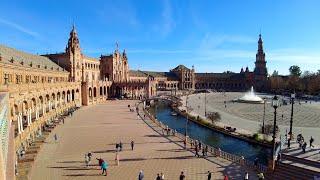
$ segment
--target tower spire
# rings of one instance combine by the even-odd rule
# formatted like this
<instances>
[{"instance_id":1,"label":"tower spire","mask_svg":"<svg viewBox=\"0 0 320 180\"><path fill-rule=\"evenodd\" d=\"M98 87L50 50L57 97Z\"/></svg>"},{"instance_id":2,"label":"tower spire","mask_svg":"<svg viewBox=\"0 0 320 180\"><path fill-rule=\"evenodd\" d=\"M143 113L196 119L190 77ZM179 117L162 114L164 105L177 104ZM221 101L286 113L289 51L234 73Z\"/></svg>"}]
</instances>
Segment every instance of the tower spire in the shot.
<instances>
[{"instance_id":1,"label":"tower spire","mask_svg":"<svg viewBox=\"0 0 320 180\"><path fill-rule=\"evenodd\" d=\"M263 42L261 36L261 31L259 35L258 46L258 54L261 53L263 54L264 53L263 50Z\"/></svg>"}]
</instances>

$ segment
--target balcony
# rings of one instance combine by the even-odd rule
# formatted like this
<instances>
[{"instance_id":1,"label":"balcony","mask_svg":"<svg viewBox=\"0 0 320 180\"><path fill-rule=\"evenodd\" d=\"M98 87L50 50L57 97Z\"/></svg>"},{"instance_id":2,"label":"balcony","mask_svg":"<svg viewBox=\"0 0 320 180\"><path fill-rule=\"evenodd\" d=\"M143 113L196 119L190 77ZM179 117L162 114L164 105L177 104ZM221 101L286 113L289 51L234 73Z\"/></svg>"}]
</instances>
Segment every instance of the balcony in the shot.
<instances>
[{"instance_id":1,"label":"balcony","mask_svg":"<svg viewBox=\"0 0 320 180\"><path fill-rule=\"evenodd\" d=\"M80 86L81 84L81 82L57 82L55 83L31 83L25 84L27 83L18 84L14 84L0 85L0 92L18 93L23 94L29 93L31 91L37 91L47 89L47 90L52 89L61 88L69 86Z\"/></svg>"}]
</instances>

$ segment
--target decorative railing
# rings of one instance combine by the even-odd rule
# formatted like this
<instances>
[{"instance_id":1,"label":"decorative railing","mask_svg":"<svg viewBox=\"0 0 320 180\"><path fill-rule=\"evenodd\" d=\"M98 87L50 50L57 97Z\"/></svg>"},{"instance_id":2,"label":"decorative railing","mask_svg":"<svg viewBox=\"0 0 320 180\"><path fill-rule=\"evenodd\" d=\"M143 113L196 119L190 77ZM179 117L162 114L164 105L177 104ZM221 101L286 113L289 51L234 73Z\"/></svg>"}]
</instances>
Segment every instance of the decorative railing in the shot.
<instances>
[{"instance_id":1,"label":"decorative railing","mask_svg":"<svg viewBox=\"0 0 320 180\"><path fill-rule=\"evenodd\" d=\"M258 163L257 168L252 161L246 159L245 160L243 156L239 157L239 156L222 151L220 148L215 148L211 146L201 143L203 146L204 147L208 146L208 153L212 153L211 154L216 156L227 160L233 162L237 163L241 165L249 167L255 169L259 170L261 172L266 173L267 171L267 167L261 164L259 164ZM188 143L192 146L194 142L198 141L189 137L186 138L185 135L182 134L177 132L176 130L172 130L171 133L171 135L173 135L179 138L184 141L187 139L187 143ZM167 125L164 124L155 118L146 110L144 111L151 120L160 127L161 127L163 131L167 128Z\"/></svg>"},{"instance_id":2,"label":"decorative railing","mask_svg":"<svg viewBox=\"0 0 320 180\"><path fill-rule=\"evenodd\" d=\"M0 91L7 91L11 93L15 92L19 92L37 90L50 89L52 88L74 86L81 85L81 82L57 82L53 83L32 83L24 84L26 83L18 84L14 84L0 85Z\"/></svg>"}]
</instances>

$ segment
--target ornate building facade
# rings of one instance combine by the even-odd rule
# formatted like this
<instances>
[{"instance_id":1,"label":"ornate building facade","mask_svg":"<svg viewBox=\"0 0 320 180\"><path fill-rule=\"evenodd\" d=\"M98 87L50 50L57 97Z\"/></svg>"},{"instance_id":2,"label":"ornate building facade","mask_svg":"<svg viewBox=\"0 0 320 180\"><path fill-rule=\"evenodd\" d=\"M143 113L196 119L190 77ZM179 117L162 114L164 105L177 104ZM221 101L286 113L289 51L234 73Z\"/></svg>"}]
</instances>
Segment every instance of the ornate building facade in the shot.
<instances>
[{"instance_id":1,"label":"ornate building facade","mask_svg":"<svg viewBox=\"0 0 320 180\"><path fill-rule=\"evenodd\" d=\"M171 91L184 90L207 89L238 91L248 90L250 86L255 86L255 89L262 91L268 89L265 55L263 48L261 36L259 36L258 47L254 71L251 73L247 67L245 71L241 69L240 73L196 73L194 66L190 69L183 65L179 65L167 72L159 72L135 70L129 70L129 60L125 50L121 53L117 48L111 55L101 55L98 59L84 55L80 45L80 41L75 26L73 26L64 53L48 54L40 56L17 50L0 44L0 98L1 102L0 107L1 112L0 121L0 136L2 141L0 147L0 169L5 169L10 147L17 155L28 146L28 142L40 136L46 125L50 124L54 118L71 108L95 104L106 100L107 98L116 97L139 99L151 97L157 95L157 91ZM5 177L4 172L0 172L0 179Z\"/></svg>"}]
</instances>

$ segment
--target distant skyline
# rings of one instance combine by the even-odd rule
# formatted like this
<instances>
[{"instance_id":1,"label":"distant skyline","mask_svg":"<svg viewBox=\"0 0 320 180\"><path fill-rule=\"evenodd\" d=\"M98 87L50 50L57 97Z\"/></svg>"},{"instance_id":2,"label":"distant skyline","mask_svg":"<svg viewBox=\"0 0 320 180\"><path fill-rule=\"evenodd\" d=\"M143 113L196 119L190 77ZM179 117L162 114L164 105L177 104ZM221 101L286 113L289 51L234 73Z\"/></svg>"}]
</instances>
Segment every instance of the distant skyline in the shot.
<instances>
[{"instance_id":1,"label":"distant skyline","mask_svg":"<svg viewBox=\"0 0 320 180\"><path fill-rule=\"evenodd\" d=\"M33 1L3 0L0 7L0 44L35 54L41 54L63 52L67 43L73 22L75 22L82 50L85 55L99 58L101 54L110 55L115 49L118 41L120 51L126 49L129 60L129 69L157 71L168 71L181 64L191 68L194 64L196 72L222 72L227 71L240 72L240 68L248 66L251 72L254 67L255 57L257 50L257 44L260 31L262 35L264 50L266 54L267 66L270 75L275 70L286 76L289 72L289 67L293 65L299 65L302 71L308 70L314 72L320 69L320 10L320 1L314 0L304 1L290 0L251 1L247 0L239 1L186 0L182 1L176 0L123 0L85 1L41 1L37 0Z\"/></svg>"}]
</instances>

